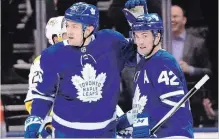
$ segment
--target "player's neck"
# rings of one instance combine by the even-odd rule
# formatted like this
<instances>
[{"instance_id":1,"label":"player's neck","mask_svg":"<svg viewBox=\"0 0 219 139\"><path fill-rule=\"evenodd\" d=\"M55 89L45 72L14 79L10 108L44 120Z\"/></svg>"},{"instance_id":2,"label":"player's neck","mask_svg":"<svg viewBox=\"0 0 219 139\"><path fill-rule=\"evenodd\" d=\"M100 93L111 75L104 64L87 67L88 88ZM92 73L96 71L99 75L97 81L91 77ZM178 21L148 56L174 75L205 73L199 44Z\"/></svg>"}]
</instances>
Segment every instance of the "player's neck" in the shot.
<instances>
[{"instance_id":1,"label":"player's neck","mask_svg":"<svg viewBox=\"0 0 219 139\"><path fill-rule=\"evenodd\" d=\"M93 39L92 40L93 36L92 34L90 37L89 35L88 39L87 37L84 43L84 46L90 45L89 44Z\"/></svg>"},{"instance_id":2,"label":"player's neck","mask_svg":"<svg viewBox=\"0 0 219 139\"><path fill-rule=\"evenodd\" d=\"M149 56L145 57L147 59L154 55L155 53L161 49L161 43L159 43L154 49L153 51Z\"/></svg>"}]
</instances>

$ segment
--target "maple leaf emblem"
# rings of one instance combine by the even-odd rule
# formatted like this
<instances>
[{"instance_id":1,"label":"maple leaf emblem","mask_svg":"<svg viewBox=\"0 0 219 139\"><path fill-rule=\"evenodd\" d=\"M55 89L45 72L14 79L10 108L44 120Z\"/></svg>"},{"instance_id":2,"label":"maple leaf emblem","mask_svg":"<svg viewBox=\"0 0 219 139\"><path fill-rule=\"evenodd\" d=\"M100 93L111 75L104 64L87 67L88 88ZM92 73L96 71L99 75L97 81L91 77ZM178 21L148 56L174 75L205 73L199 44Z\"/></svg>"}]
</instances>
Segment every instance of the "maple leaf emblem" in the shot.
<instances>
[{"instance_id":1,"label":"maple leaf emblem","mask_svg":"<svg viewBox=\"0 0 219 139\"><path fill-rule=\"evenodd\" d=\"M147 100L147 96L144 95L140 97L141 93L140 92L139 86L137 85L135 90L135 94L133 99L133 103L134 111L132 111L136 114L140 113L140 115L143 111L148 99Z\"/></svg>"},{"instance_id":2,"label":"maple leaf emblem","mask_svg":"<svg viewBox=\"0 0 219 139\"><path fill-rule=\"evenodd\" d=\"M90 64L85 64L82 71L81 70L82 77L77 75L72 76L72 78L71 80L73 84L77 90L78 91L77 93L78 97L77 98L83 102L87 102L91 103L92 101L96 101L101 99L102 97L102 88L106 79L106 73L100 73L100 74L96 76L96 71L92 65Z\"/></svg>"},{"instance_id":3,"label":"maple leaf emblem","mask_svg":"<svg viewBox=\"0 0 219 139\"><path fill-rule=\"evenodd\" d=\"M92 15L95 15L95 9L91 8L90 11Z\"/></svg>"}]
</instances>

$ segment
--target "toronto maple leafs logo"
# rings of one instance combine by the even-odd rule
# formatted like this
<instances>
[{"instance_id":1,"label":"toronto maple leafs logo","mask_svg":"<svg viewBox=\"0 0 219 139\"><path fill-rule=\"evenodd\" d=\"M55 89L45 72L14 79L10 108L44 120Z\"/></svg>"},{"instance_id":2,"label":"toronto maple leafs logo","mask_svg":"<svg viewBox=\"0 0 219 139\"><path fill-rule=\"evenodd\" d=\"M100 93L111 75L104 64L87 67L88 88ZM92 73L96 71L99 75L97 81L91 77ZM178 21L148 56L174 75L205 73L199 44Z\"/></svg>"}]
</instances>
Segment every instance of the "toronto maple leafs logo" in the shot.
<instances>
[{"instance_id":1,"label":"toronto maple leafs logo","mask_svg":"<svg viewBox=\"0 0 219 139\"><path fill-rule=\"evenodd\" d=\"M78 92L77 93L77 98L83 102L87 102L91 103L93 100L94 102L100 100L102 97L102 88L104 85L106 78L106 73L100 73L100 74L96 76L96 71L92 65L90 64L85 64L82 71L81 70L82 77L81 77L77 75L72 76L72 78L71 80Z\"/></svg>"},{"instance_id":2,"label":"toronto maple leafs logo","mask_svg":"<svg viewBox=\"0 0 219 139\"><path fill-rule=\"evenodd\" d=\"M138 84L137 85L135 90L135 94L133 100L133 107L132 112L134 120L135 119L137 118L137 114L141 114L142 113L147 102L147 96L143 95L140 97L141 94L140 91Z\"/></svg>"},{"instance_id":3,"label":"toronto maple leafs logo","mask_svg":"<svg viewBox=\"0 0 219 139\"><path fill-rule=\"evenodd\" d=\"M151 17L155 19L155 21L159 21L159 17L155 14L151 14Z\"/></svg>"},{"instance_id":4,"label":"toronto maple leafs logo","mask_svg":"<svg viewBox=\"0 0 219 139\"><path fill-rule=\"evenodd\" d=\"M90 11L92 15L95 15L95 9L93 8L91 8Z\"/></svg>"}]
</instances>

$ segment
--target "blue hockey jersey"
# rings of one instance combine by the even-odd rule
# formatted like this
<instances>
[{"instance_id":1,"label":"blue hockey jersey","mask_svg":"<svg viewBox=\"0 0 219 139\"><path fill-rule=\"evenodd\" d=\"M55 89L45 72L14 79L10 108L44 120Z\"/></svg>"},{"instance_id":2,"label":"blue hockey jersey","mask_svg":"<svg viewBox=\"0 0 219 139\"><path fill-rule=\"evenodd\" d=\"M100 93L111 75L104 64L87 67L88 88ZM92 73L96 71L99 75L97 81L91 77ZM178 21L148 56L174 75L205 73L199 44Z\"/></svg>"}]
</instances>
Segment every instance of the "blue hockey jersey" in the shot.
<instances>
[{"instance_id":1,"label":"blue hockey jersey","mask_svg":"<svg viewBox=\"0 0 219 139\"><path fill-rule=\"evenodd\" d=\"M181 100L184 95L188 92L184 75L180 67L174 58L166 51L161 49L157 52L151 57L147 59L142 58L136 69L135 77L134 78L135 94L133 100L133 118L137 118L136 117L138 113L144 113L150 115L149 121L149 125L151 128L168 112L175 104ZM175 136L185 136L191 138L193 137L193 131L192 127L193 123L190 108L189 101L185 102L176 113L162 125L160 129L155 133L158 138L164 137Z\"/></svg>"},{"instance_id":2,"label":"blue hockey jersey","mask_svg":"<svg viewBox=\"0 0 219 139\"><path fill-rule=\"evenodd\" d=\"M41 60L39 59L41 59L41 55L40 55L36 57L33 62L30 68L30 72L28 78L29 82L28 80L29 85L27 94L25 100L24 99L25 105L33 99L34 95L32 92L32 91L34 88L35 90L38 83L40 79L41 81L41 77L40 75L42 74L42 70L40 64ZM58 47L63 47L65 45L64 42L61 42L57 44L56 45L57 48L55 49L58 49ZM32 108L31 104L28 104L27 109L28 112L30 112L31 106ZM52 46L54 45L49 45Z\"/></svg>"},{"instance_id":3,"label":"blue hockey jersey","mask_svg":"<svg viewBox=\"0 0 219 139\"><path fill-rule=\"evenodd\" d=\"M97 33L92 41L89 45L81 48L68 45L67 41L60 42L65 45L60 48L60 43L53 45L55 46L50 47L43 52L40 59L40 71L38 77L38 81L35 89L32 89L32 93L35 94L35 99L33 96L31 115L36 115L44 118L52 104L54 101L53 116L52 124L58 132L64 133L64 137L69 137L73 138L82 137L114 137L115 133L116 121L115 122L116 115L115 111L119 96L120 88L120 73L126 61L133 52L128 40L123 37L120 33L110 30L102 30Z\"/></svg>"}]
</instances>

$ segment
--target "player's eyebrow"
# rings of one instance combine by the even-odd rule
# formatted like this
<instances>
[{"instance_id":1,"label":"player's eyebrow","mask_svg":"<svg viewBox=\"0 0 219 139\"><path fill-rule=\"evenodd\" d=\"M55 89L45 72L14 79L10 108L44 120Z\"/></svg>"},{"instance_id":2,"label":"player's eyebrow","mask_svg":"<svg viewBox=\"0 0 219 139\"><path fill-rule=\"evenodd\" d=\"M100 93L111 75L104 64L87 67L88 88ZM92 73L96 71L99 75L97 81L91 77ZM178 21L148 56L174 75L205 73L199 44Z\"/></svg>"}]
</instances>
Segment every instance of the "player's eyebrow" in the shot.
<instances>
[{"instance_id":1,"label":"player's eyebrow","mask_svg":"<svg viewBox=\"0 0 219 139\"><path fill-rule=\"evenodd\" d=\"M142 35L147 35L148 33L147 32L143 32L143 33L140 34Z\"/></svg>"},{"instance_id":2,"label":"player's eyebrow","mask_svg":"<svg viewBox=\"0 0 219 139\"><path fill-rule=\"evenodd\" d=\"M69 25L74 26L79 24L76 23L67 23L66 21L66 25Z\"/></svg>"}]
</instances>

